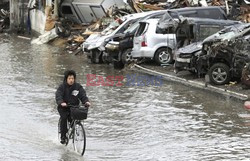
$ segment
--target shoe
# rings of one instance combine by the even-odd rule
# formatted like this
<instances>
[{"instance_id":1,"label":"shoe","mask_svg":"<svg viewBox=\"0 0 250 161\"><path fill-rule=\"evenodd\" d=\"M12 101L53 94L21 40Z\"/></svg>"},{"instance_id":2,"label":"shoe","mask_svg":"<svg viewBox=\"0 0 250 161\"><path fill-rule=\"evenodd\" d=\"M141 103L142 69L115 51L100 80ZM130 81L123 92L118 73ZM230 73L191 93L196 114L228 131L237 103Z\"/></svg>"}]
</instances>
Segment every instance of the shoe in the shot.
<instances>
[{"instance_id":1,"label":"shoe","mask_svg":"<svg viewBox=\"0 0 250 161\"><path fill-rule=\"evenodd\" d=\"M62 144L66 144L67 140L67 138L66 137L62 137L60 143Z\"/></svg>"}]
</instances>

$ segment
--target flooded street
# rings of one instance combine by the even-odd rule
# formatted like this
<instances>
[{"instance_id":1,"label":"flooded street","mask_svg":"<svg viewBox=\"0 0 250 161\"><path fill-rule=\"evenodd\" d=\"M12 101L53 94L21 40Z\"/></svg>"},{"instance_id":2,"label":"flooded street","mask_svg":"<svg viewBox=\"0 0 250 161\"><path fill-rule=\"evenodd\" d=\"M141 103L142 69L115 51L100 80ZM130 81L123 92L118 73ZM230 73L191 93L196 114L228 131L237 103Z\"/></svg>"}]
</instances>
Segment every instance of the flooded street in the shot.
<instances>
[{"instance_id":1,"label":"flooded street","mask_svg":"<svg viewBox=\"0 0 250 161\"><path fill-rule=\"evenodd\" d=\"M1 100L0 127L0 160L49 160L53 161L58 160L73 161L77 160L92 161L112 160L117 161L144 160L157 161L205 161L223 160L227 161L246 160L250 159L250 114L243 107L242 103L234 102L208 93L165 81L161 87L156 86L138 87L127 86L117 87L85 87L87 81L86 74L97 74L105 77L109 75L124 75L134 73L130 71L122 71L114 70L112 66L86 63L85 56L77 56L66 54L61 54L60 49L47 45L37 46L18 38L1 35L0 40L1 57L0 62L0 96ZM65 147L59 143L57 135L57 125L59 117L54 99L56 89L63 79L63 74L66 69L74 69L77 73L77 79L85 88L93 106L89 111L88 119L84 122L87 138L86 154L82 157L74 152L72 146Z\"/></svg>"}]
</instances>

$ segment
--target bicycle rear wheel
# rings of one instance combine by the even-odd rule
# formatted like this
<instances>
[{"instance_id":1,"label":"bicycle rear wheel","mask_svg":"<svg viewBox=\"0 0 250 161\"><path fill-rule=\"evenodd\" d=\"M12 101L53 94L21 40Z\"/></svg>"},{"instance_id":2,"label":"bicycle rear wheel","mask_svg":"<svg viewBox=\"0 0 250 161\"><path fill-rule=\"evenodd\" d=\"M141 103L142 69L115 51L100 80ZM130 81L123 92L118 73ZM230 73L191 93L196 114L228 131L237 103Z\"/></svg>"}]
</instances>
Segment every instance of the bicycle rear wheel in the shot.
<instances>
[{"instance_id":1,"label":"bicycle rear wheel","mask_svg":"<svg viewBox=\"0 0 250 161\"><path fill-rule=\"evenodd\" d=\"M75 124L74 134L73 139L73 144L74 150L78 153L82 155L84 155L85 150L86 146L86 138L85 131L82 124L79 122Z\"/></svg>"}]
</instances>

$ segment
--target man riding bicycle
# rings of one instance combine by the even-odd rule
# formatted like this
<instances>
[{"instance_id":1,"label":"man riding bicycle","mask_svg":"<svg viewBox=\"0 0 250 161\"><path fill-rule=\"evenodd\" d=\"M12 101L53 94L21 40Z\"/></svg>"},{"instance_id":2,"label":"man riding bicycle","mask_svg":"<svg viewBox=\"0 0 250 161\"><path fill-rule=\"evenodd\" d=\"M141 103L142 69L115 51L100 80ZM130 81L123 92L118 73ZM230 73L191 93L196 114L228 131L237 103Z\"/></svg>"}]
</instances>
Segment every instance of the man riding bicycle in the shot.
<instances>
[{"instance_id":1,"label":"man riding bicycle","mask_svg":"<svg viewBox=\"0 0 250 161\"><path fill-rule=\"evenodd\" d=\"M71 70L69 70L64 73L64 79L63 83L59 86L56 92L56 96L55 97L58 108L57 108L60 115L61 120L60 124L61 138L61 144L65 144L66 143L67 123L67 119L69 118L70 114L70 108L66 106L68 105L79 106L80 100L84 106L88 107L91 105L89 101L85 91L81 85L75 81L76 79L76 75L75 71Z\"/></svg>"}]
</instances>

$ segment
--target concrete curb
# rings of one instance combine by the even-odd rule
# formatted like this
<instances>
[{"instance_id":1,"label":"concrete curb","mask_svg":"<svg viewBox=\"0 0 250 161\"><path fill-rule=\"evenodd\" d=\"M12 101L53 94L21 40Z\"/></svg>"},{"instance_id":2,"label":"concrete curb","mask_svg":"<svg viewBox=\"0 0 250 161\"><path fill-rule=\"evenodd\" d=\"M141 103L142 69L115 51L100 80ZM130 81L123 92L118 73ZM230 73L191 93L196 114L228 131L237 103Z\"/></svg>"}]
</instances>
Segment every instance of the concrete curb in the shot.
<instances>
[{"instance_id":1,"label":"concrete curb","mask_svg":"<svg viewBox=\"0 0 250 161\"><path fill-rule=\"evenodd\" d=\"M244 101L249 100L249 96L244 94L239 93L229 90L217 87L201 82L190 80L189 80L175 76L168 74L163 73L151 70L136 64L134 64L135 69L134 68L131 70L135 70L147 74L157 76L155 75L162 76L164 80L170 81L182 84L186 86L192 87L206 91L208 91L212 93L216 93L221 95L227 98L232 99L230 98L240 101Z\"/></svg>"}]
</instances>

